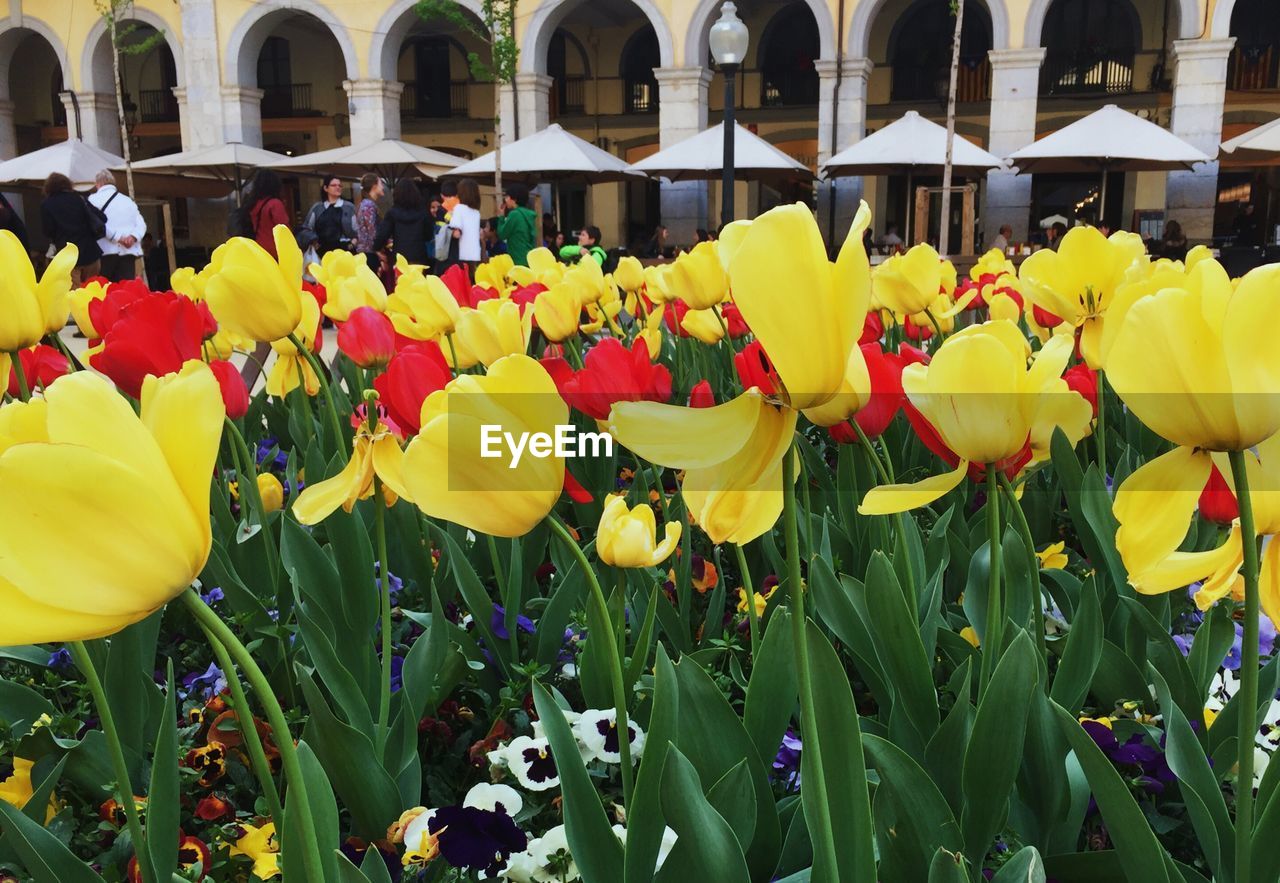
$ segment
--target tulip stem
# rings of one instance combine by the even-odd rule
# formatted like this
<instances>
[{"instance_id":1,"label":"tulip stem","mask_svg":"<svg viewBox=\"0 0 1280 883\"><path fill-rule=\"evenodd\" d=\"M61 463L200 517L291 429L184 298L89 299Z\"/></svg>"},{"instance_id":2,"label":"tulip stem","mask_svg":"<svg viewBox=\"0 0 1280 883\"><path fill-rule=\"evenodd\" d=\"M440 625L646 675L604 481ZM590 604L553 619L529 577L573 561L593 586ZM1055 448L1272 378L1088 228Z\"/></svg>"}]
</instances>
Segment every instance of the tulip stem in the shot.
<instances>
[{"instance_id":1,"label":"tulip stem","mask_svg":"<svg viewBox=\"0 0 1280 883\"><path fill-rule=\"evenodd\" d=\"M389 565L387 559L387 549L384 490L382 480L375 475L373 497L375 537L379 566L379 589L382 675L380 687L377 738L377 752L381 759L389 734L392 667L392 615L389 584Z\"/></svg>"},{"instance_id":2,"label":"tulip stem","mask_svg":"<svg viewBox=\"0 0 1280 883\"><path fill-rule=\"evenodd\" d=\"M608 656L615 707L615 724L618 737L624 808L630 809L634 773L631 762L630 733L627 709L627 698L618 646L606 600L597 576L579 545L556 515L552 513L548 517L548 522L554 532L567 547L586 577L599 619L606 634L602 636Z\"/></svg>"},{"instance_id":3,"label":"tulip stem","mask_svg":"<svg viewBox=\"0 0 1280 883\"><path fill-rule=\"evenodd\" d=\"M240 477L240 495L248 501L259 519L262 536L265 544L267 561L273 587L278 585L279 568L275 553L274 538L257 483L257 475L254 458L250 454L247 444L237 425L230 418L224 417L224 425L231 440L233 457L236 462L236 470Z\"/></svg>"},{"instance_id":4,"label":"tulip stem","mask_svg":"<svg viewBox=\"0 0 1280 883\"><path fill-rule=\"evenodd\" d=\"M327 369L314 354L309 347L305 346L295 333L291 332L288 336L289 340L308 362L317 376L326 405L336 445L339 450L343 449L344 438L333 397Z\"/></svg>"},{"instance_id":5,"label":"tulip stem","mask_svg":"<svg viewBox=\"0 0 1280 883\"><path fill-rule=\"evenodd\" d=\"M735 543L734 546L738 563L748 616L750 641L753 664L759 657L760 641L758 616L754 599L755 595L755 586L751 576L744 549L741 544Z\"/></svg>"},{"instance_id":6,"label":"tulip stem","mask_svg":"<svg viewBox=\"0 0 1280 883\"><path fill-rule=\"evenodd\" d=\"M816 860L820 855L827 869L828 879L833 879L840 873L834 840L834 832L817 724L816 707L806 632L807 622L801 571L795 487L796 477L795 460L799 455L794 442L783 457L783 521L787 569L787 580L791 601L791 617L801 710L802 752L812 760L808 768L814 775L804 777L804 786L816 790L815 800L805 806L815 808L817 817L810 822L810 829Z\"/></svg>"},{"instance_id":7,"label":"tulip stem","mask_svg":"<svg viewBox=\"0 0 1280 883\"><path fill-rule=\"evenodd\" d=\"M918 608L917 581L907 544L907 519L905 513L894 514L895 530L900 551L905 564L906 583L902 588L907 599L909 608L914 609ZM873 443L855 418L850 418L846 421L854 430L880 478L884 484L893 484L893 478L885 461L890 461L887 452L883 462Z\"/></svg>"},{"instance_id":8,"label":"tulip stem","mask_svg":"<svg viewBox=\"0 0 1280 883\"><path fill-rule=\"evenodd\" d=\"M454 376L461 374L461 370L459 366L455 345L452 332L445 335L449 349L452 362L451 368Z\"/></svg>"},{"instance_id":9,"label":"tulip stem","mask_svg":"<svg viewBox=\"0 0 1280 883\"><path fill-rule=\"evenodd\" d=\"M1242 883L1250 883L1253 833L1254 773L1255 742L1258 729L1257 716L1259 676L1259 622L1260 610L1258 542L1246 468L1246 456L1242 450L1228 452L1239 509L1243 552L1243 568L1245 603L1240 671L1239 701L1243 703L1239 716L1235 839L1236 861L1235 878Z\"/></svg>"},{"instance_id":10,"label":"tulip stem","mask_svg":"<svg viewBox=\"0 0 1280 883\"><path fill-rule=\"evenodd\" d=\"M491 535L486 535L487 544L496 586L499 594L503 601L504 612L511 609L511 587L502 569L495 537ZM519 663L518 640L518 627L514 629L508 629L508 640L510 648L511 660L512 665Z\"/></svg>"},{"instance_id":11,"label":"tulip stem","mask_svg":"<svg viewBox=\"0 0 1280 883\"><path fill-rule=\"evenodd\" d=\"M249 651L224 621L200 597L194 589L180 594L188 609L199 623L209 630L239 664L246 679L257 695L273 732L275 742L280 752L284 774L290 788L296 790L296 821L305 880L324 881L323 864L308 791L294 742L279 702L266 677ZM288 858L295 843L286 837L284 844Z\"/></svg>"},{"instance_id":12,"label":"tulip stem","mask_svg":"<svg viewBox=\"0 0 1280 883\"><path fill-rule=\"evenodd\" d=\"M1097 377L1096 395L1097 399L1096 439L1098 460L1098 464L1104 485L1107 481L1106 423L1105 414L1105 373L1103 369L1099 368L1096 373Z\"/></svg>"},{"instance_id":13,"label":"tulip stem","mask_svg":"<svg viewBox=\"0 0 1280 883\"><path fill-rule=\"evenodd\" d=\"M985 633L982 640L981 691L985 690L990 681L1003 644L1002 636L1004 623L1003 600L1001 596L1001 572L1002 552L998 473L995 463L987 463L986 468L986 502L989 542L989 577Z\"/></svg>"},{"instance_id":14,"label":"tulip stem","mask_svg":"<svg viewBox=\"0 0 1280 883\"><path fill-rule=\"evenodd\" d=\"M236 668L226 649L201 622L201 627L207 637L232 693L237 722L248 750L252 767L258 779L277 831L283 831L284 816L281 802L250 707Z\"/></svg>"},{"instance_id":15,"label":"tulip stem","mask_svg":"<svg viewBox=\"0 0 1280 883\"><path fill-rule=\"evenodd\" d=\"M135 802L135 796L111 706L92 659L83 642L75 641L67 644L77 666L83 675L98 712L116 780L115 790L125 816L141 879L145 883L157 883L158 879L149 852ZM19 365L15 353L14 366Z\"/></svg>"},{"instance_id":16,"label":"tulip stem","mask_svg":"<svg viewBox=\"0 0 1280 883\"><path fill-rule=\"evenodd\" d=\"M1030 527L1012 484L1004 473L1000 473L999 478L1006 498L1023 543L1027 547L1029 557L1028 564L1033 586L1034 614L1036 618L1035 635L1040 652L1046 666L1048 662L1048 654L1045 633L1045 614L1043 593L1039 573L1040 568Z\"/></svg>"},{"instance_id":17,"label":"tulip stem","mask_svg":"<svg viewBox=\"0 0 1280 883\"><path fill-rule=\"evenodd\" d=\"M30 390L27 377L20 356L20 351L15 351L10 354L11 363L16 377L20 401L25 402L30 401Z\"/></svg>"},{"instance_id":18,"label":"tulip stem","mask_svg":"<svg viewBox=\"0 0 1280 883\"><path fill-rule=\"evenodd\" d=\"M936 318L930 309L926 308L924 311L937 335L937 345L940 346L945 340L945 336Z\"/></svg>"}]
</instances>

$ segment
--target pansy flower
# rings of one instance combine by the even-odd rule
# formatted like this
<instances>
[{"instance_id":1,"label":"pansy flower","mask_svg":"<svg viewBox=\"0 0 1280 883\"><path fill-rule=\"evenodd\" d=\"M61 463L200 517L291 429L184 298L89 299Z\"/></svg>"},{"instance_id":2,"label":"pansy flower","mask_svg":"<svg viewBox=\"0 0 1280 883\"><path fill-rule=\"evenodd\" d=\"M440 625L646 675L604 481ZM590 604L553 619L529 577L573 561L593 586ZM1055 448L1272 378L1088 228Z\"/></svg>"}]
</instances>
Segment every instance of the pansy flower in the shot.
<instances>
[{"instance_id":1,"label":"pansy flower","mask_svg":"<svg viewBox=\"0 0 1280 883\"><path fill-rule=\"evenodd\" d=\"M620 745L620 736L616 722L616 709L589 709L580 716L574 726L575 734L584 748L590 753L591 758L609 763L617 763L621 762ZM642 754L646 736L642 729L633 721L628 720L628 740L630 744L632 763L636 762Z\"/></svg>"}]
</instances>

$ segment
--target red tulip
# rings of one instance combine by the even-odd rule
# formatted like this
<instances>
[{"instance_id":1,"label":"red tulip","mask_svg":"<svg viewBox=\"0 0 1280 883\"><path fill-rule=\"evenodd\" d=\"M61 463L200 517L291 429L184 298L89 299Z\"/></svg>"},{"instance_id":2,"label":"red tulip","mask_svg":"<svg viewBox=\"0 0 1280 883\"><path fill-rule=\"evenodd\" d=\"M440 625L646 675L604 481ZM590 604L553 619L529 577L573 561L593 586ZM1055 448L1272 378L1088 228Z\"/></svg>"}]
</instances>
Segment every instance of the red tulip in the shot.
<instances>
[{"instance_id":1,"label":"red tulip","mask_svg":"<svg viewBox=\"0 0 1280 883\"><path fill-rule=\"evenodd\" d=\"M56 348L43 344L39 344L33 348L23 349L18 354L29 391L49 386L53 381L67 373L69 369L69 360ZM11 366L7 386L9 395L16 398L20 393L16 372Z\"/></svg>"},{"instance_id":2,"label":"red tulip","mask_svg":"<svg viewBox=\"0 0 1280 883\"><path fill-rule=\"evenodd\" d=\"M121 311L104 336L103 348L90 358L90 364L113 381L124 392L135 399L140 398L143 382L146 376L160 376L179 371L186 361L200 358L207 324L208 308L173 292L146 295ZM94 319L95 328L102 329Z\"/></svg>"},{"instance_id":3,"label":"red tulip","mask_svg":"<svg viewBox=\"0 0 1280 883\"><path fill-rule=\"evenodd\" d=\"M1228 527L1239 515L1238 501L1216 464L1212 469L1199 499L1198 506L1201 516L1211 522Z\"/></svg>"},{"instance_id":4,"label":"red tulip","mask_svg":"<svg viewBox=\"0 0 1280 883\"><path fill-rule=\"evenodd\" d=\"M726 302L720 305L721 314L726 324L729 336L734 339L742 337L750 333L750 329L742 316L739 308L732 302Z\"/></svg>"},{"instance_id":5,"label":"red tulip","mask_svg":"<svg viewBox=\"0 0 1280 883\"><path fill-rule=\"evenodd\" d=\"M371 307L357 307L341 325L338 332L337 339L339 349L361 368L370 369L380 369L385 367L395 353L395 328L387 316Z\"/></svg>"},{"instance_id":6,"label":"red tulip","mask_svg":"<svg viewBox=\"0 0 1280 883\"><path fill-rule=\"evenodd\" d=\"M224 360L215 360L208 364L219 384L227 416L234 420L244 416L249 406L249 393L242 375L231 362Z\"/></svg>"},{"instance_id":7,"label":"red tulip","mask_svg":"<svg viewBox=\"0 0 1280 883\"><path fill-rule=\"evenodd\" d=\"M574 377L574 370L567 360L562 355L563 349L556 345L550 345L546 348L544 356L539 361L551 377L562 397L565 395L565 385Z\"/></svg>"},{"instance_id":8,"label":"red tulip","mask_svg":"<svg viewBox=\"0 0 1280 883\"><path fill-rule=\"evenodd\" d=\"M582 504L590 503L594 501L594 497L572 474L570 470L566 467L564 474L563 491L575 502Z\"/></svg>"},{"instance_id":9,"label":"red tulip","mask_svg":"<svg viewBox=\"0 0 1280 883\"><path fill-rule=\"evenodd\" d=\"M1063 319L1037 306L1033 305L1033 315L1035 322L1043 328L1050 329L1062 324Z\"/></svg>"},{"instance_id":10,"label":"red tulip","mask_svg":"<svg viewBox=\"0 0 1280 883\"><path fill-rule=\"evenodd\" d=\"M689 305L682 300L676 299L667 304L663 314L663 320L671 332L681 337L690 337L689 333L683 327L683 319L689 310Z\"/></svg>"},{"instance_id":11,"label":"red tulip","mask_svg":"<svg viewBox=\"0 0 1280 883\"><path fill-rule=\"evenodd\" d=\"M324 286L320 283L303 280L301 284L302 290L311 294L319 305L322 311L327 301L327 292Z\"/></svg>"},{"instance_id":12,"label":"red tulip","mask_svg":"<svg viewBox=\"0 0 1280 883\"><path fill-rule=\"evenodd\" d=\"M1085 363L1081 362L1068 369L1063 375L1063 379L1069 388L1083 396L1090 403L1095 419L1098 411L1097 384L1097 373L1089 368Z\"/></svg>"},{"instance_id":13,"label":"red tulip","mask_svg":"<svg viewBox=\"0 0 1280 883\"><path fill-rule=\"evenodd\" d=\"M104 297L97 300L91 300L86 307L94 329L104 338L121 316L124 310L135 302L152 297L152 293L143 286L132 284L117 283L110 285Z\"/></svg>"},{"instance_id":14,"label":"red tulip","mask_svg":"<svg viewBox=\"0 0 1280 883\"><path fill-rule=\"evenodd\" d=\"M901 380L904 363L902 357L894 353L884 353L878 343L863 344L861 349L867 366L871 385L871 398L854 416L859 426L869 438L878 438L893 421L905 400Z\"/></svg>"},{"instance_id":15,"label":"red tulip","mask_svg":"<svg viewBox=\"0 0 1280 883\"><path fill-rule=\"evenodd\" d=\"M647 346L642 340L635 341L630 351L616 338L605 338L590 349L584 358L584 368L562 383L562 394L568 404L585 414L598 420L607 419L613 404L619 401L642 401L667 402L671 396L671 375L666 366L653 364L649 358Z\"/></svg>"},{"instance_id":16,"label":"red tulip","mask_svg":"<svg viewBox=\"0 0 1280 883\"><path fill-rule=\"evenodd\" d=\"M537 295L543 291L547 290L546 286L540 283L535 282L528 285L516 289L510 294L510 299L518 304L523 315L524 311L535 302Z\"/></svg>"},{"instance_id":17,"label":"red tulip","mask_svg":"<svg viewBox=\"0 0 1280 883\"><path fill-rule=\"evenodd\" d=\"M870 343L881 339L884 333L884 327L883 322L878 311L869 311L866 316L859 341L860 344Z\"/></svg>"},{"instance_id":18,"label":"red tulip","mask_svg":"<svg viewBox=\"0 0 1280 883\"><path fill-rule=\"evenodd\" d=\"M452 379L452 373L437 342L417 342L404 348L391 359L386 370L373 381L380 398L380 403L385 406L392 420L407 433L419 432L422 404L430 393L444 388Z\"/></svg>"},{"instance_id":19,"label":"red tulip","mask_svg":"<svg viewBox=\"0 0 1280 883\"><path fill-rule=\"evenodd\" d=\"M734 355L734 361L739 377L744 389L759 388L764 395L777 395L779 384L778 376L760 342L756 340L748 344L741 352Z\"/></svg>"},{"instance_id":20,"label":"red tulip","mask_svg":"<svg viewBox=\"0 0 1280 883\"><path fill-rule=\"evenodd\" d=\"M707 408L715 406L716 402L714 393L709 382L705 379L698 382L692 389L690 393L688 405L693 408Z\"/></svg>"}]
</instances>

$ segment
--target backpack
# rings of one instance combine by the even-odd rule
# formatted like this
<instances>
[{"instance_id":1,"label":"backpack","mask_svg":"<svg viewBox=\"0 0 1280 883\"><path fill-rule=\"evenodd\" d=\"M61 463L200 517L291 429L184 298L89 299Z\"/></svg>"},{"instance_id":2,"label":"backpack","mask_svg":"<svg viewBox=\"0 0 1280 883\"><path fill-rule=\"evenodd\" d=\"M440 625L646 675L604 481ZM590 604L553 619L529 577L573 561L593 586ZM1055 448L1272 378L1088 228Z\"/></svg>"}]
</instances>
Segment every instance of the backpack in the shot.
<instances>
[{"instance_id":1,"label":"backpack","mask_svg":"<svg viewBox=\"0 0 1280 883\"><path fill-rule=\"evenodd\" d=\"M107 218L105 210L118 194L118 190L107 201L101 209L95 206L87 197L83 197L91 233L95 240L105 239Z\"/></svg>"},{"instance_id":2,"label":"backpack","mask_svg":"<svg viewBox=\"0 0 1280 883\"><path fill-rule=\"evenodd\" d=\"M343 210L337 204L320 209L314 221L314 229L321 248L325 250L339 247L344 237L344 232L342 222Z\"/></svg>"},{"instance_id":3,"label":"backpack","mask_svg":"<svg viewBox=\"0 0 1280 883\"><path fill-rule=\"evenodd\" d=\"M432 241L433 258L437 260L444 260L448 259L452 238L452 228L442 223L437 223Z\"/></svg>"},{"instance_id":4,"label":"backpack","mask_svg":"<svg viewBox=\"0 0 1280 883\"><path fill-rule=\"evenodd\" d=\"M238 236L252 239L256 237L256 232L250 207L246 205L241 205L233 208L228 215L226 231L227 236Z\"/></svg>"}]
</instances>

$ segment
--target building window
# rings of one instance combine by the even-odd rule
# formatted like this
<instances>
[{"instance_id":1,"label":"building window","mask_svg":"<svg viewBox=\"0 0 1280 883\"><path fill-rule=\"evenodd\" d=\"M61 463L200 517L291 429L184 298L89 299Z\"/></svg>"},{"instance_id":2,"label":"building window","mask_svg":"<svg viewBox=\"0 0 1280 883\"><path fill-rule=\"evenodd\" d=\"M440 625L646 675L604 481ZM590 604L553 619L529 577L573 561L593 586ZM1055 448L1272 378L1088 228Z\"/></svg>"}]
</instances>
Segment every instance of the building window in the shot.
<instances>
[{"instance_id":1,"label":"building window","mask_svg":"<svg viewBox=\"0 0 1280 883\"><path fill-rule=\"evenodd\" d=\"M908 10L895 25L890 42L890 61L892 68L891 101L945 101L948 95L955 22L948 3L935 0L921 0ZM990 96L990 71L988 53L992 46L990 16L981 4L970 2L965 5L961 39L960 62L957 77L957 102L986 101Z\"/></svg>"},{"instance_id":2,"label":"building window","mask_svg":"<svg viewBox=\"0 0 1280 883\"><path fill-rule=\"evenodd\" d=\"M814 105L818 103L819 79L814 63L820 53L820 40L817 25L809 9L802 4L792 4L776 13L763 31L757 56L757 63L761 76L761 106L769 107Z\"/></svg>"},{"instance_id":3,"label":"building window","mask_svg":"<svg viewBox=\"0 0 1280 883\"><path fill-rule=\"evenodd\" d=\"M653 70L661 65L660 51L656 35L651 25L645 25L628 40L622 52L620 70L624 92L624 107L626 113L653 113L658 111L658 84Z\"/></svg>"},{"instance_id":4,"label":"building window","mask_svg":"<svg viewBox=\"0 0 1280 883\"><path fill-rule=\"evenodd\" d=\"M1133 91L1133 69L1140 31L1137 13L1129 0L1055 0L1046 17L1042 30L1046 56L1042 70L1041 93L1051 95L1106 94L1125 93Z\"/></svg>"},{"instance_id":5,"label":"building window","mask_svg":"<svg viewBox=\"0 0 1280 883\"><path fill-rule=\"evenodd\" d=\"M1230 33L1237 39L1231 54L1227 88L1235 90L1266 90L1280 88L1280 15L1273 0L1238 0L1232 12Z\"/></svg>"}]
</instances>

